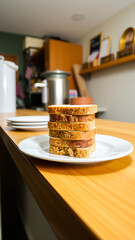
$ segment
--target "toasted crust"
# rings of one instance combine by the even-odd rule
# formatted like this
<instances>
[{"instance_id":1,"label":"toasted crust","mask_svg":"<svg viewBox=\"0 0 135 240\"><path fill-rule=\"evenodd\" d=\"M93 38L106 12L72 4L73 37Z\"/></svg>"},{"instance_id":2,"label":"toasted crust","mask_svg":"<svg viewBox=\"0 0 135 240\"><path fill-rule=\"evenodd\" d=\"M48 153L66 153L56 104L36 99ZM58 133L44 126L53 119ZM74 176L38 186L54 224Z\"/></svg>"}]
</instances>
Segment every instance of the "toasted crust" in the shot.
<instances>
[{"instance_id":1,"label":"toasted crust","mask_svg":"<svg viewBox=\"0 0 135 240\"><path fill-rule=\"evenodd\" d=\"M82 123L76 122L72 123L71 121L71 123L67 122L48 122L48 128L54 130L65 130L80 131L87 131L92 129L95 128L95 120L94 120L90 122L80 122Z\"/></svg>"},{"instance_id":2,"label":"toasted crust","mask_svg":"<svg viewBox=\"0 0 135 240\"><path fill-rule=\"evenodd\" d=\"M93 129L89 131L65 131L53 130L49 130L49 135L50 137L59 138L67 140L86 140L91 138L94 137L95 133L96 135L96 128Z\"/></svg>"},{"instance_id":3,"label":"toasted crust","mask_svg":"<svg viewBox=\"0 0 135 240\"><path fill-rule=\"evenodd\" d=\"M95 137L85 140L65 140L58 138L54 138L50 137L50 145L61 147L81 148L85 148L91 146L92 146L93 142L94 144L95 138Z\"/></svg>"},{"instance_id":4,"label":"toasted crust","mask_svg":"<svg viewBox=\"0 0 135 240\"><path fill-rule=\"evenodd\" d=\"M53 122L86 122L93 121L95 118L95 114L87 115L72 115L56 114L50 114L50 121Z\"/></svg>"},{"instance_id":5,"label":"toasted crust","mask_svg":"<svg viewBox=\"0 0 135 240\"><path fill-rule=\"evenodd\" d=\"M85 148L75 148L63 147L59 147L50 145L49 152L53 154L64 155L73 157L84 158L90 157L91 154L94 150L95 152L96 146L95 142L92 146Z\"/></svg>"},{"instance_id":6,"label":"toasted crust","mask_svg":"<svg viewBox=\"0 0 135 240\"><path fill-rule=\"evenodd\" d=\"M97 105L91 104L93 105L54 105L48 106L48 113L51 114L62 114L77 115L88 115L93 114L97 112Z\"/></svg>"}]
</instances>

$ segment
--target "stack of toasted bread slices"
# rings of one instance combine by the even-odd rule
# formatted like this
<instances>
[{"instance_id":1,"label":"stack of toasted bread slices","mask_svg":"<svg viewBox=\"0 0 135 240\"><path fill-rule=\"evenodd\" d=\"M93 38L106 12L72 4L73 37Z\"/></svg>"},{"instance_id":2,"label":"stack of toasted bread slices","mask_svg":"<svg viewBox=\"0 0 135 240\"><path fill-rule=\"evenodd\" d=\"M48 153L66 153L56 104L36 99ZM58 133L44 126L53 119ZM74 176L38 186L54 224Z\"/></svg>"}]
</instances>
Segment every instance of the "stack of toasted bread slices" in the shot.
<instances>
[{"instance_id":1,"label":"stack of toasted bread slices","mask_svg":"<svg viewBox=\"0 0 135 240\"><path fill-rule=\"evenodd\" d=\"M49 132L50 140L50 145L49 149L50 153L70 156L83 158L90 157L91 153L95 150L96 146L95 141L96 128L95 127L95 114L97 111L97 105L50 105L52 106L48 106L48 112L50 115L50 120L48 123Z\"/></svg>"}]
</instances>

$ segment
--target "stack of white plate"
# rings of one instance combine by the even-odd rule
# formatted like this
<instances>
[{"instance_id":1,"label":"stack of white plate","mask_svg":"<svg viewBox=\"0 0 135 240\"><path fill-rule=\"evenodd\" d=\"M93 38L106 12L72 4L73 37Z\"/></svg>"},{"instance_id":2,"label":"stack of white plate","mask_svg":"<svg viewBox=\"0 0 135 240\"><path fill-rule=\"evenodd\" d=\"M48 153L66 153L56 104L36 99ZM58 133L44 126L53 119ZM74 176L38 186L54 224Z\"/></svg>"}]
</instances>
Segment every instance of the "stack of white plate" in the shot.
<instances>
[{"instance_id":1,"label":"stack of white plate","mask_svg":"<svg viewBox=\"0 0 135 240\"><path fill-rule=\"evenodd\" d=\"M48 126L49 116L21 116L17 117L11 117L6 119L7 121L7 126L18 129L27 130L36 130L34 129L41 130L39 129L43 130L47 130L48 128Z\"/></svg>"}]
</instances>

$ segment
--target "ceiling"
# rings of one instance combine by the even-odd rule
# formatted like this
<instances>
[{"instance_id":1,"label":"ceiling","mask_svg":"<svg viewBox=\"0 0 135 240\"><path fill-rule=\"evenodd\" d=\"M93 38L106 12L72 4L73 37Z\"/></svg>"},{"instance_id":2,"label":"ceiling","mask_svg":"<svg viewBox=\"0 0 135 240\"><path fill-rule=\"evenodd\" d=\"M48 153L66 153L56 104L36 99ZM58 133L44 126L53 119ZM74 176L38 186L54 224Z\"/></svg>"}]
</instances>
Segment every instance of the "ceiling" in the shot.
<instances>
[{"instance_id":1,"label":"ceiling","mask_svg":"<svg viewBox=\"0 0 135 240\"><path fill-rule=\"evenodd\" d=\"M133 3L135 3L135 0L79 0L0 0L0 31L22 34L42 37L45 36L53 36L72 41L78 38L87 32L94 27L107 19L117 13L124 8ZM81 14L85 17L80 21L76 21L71 18L75 14Z\"/></svg>"}]
</instances>

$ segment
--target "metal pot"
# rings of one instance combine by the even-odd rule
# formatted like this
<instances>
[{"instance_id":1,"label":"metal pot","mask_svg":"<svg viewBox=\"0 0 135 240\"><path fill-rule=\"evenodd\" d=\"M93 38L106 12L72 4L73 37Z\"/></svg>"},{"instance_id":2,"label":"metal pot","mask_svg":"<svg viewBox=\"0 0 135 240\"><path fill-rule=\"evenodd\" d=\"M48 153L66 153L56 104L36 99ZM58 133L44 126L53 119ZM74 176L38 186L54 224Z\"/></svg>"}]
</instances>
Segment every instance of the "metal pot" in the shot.
<instances>
[{"instance_id":1,"label":"metal pot","mask_svg":"<svg viewBox=\"0 0 135 240\"><path fill-rule=\"evenodd\" d=\"M45 79L42 83L38 83L34 85L37 87L42 87L42 100L45 110L47 110L47 106L50 105L64 104L68 104L69 102L69 81L67 78L70 74L69 72L65 72L60 70L55 70L53 71L47 71L42 73L41 76L45 77Z\"/></svg>"}]
</instances>

